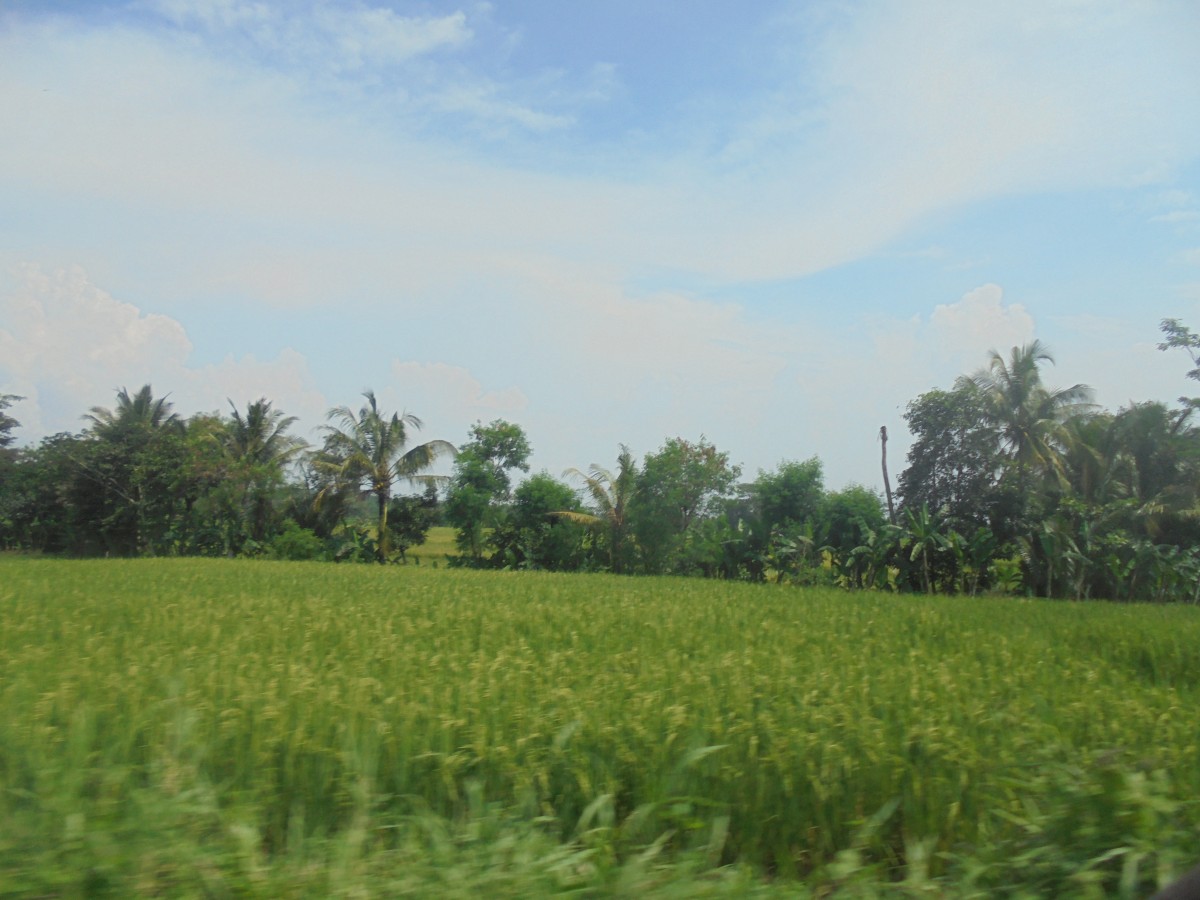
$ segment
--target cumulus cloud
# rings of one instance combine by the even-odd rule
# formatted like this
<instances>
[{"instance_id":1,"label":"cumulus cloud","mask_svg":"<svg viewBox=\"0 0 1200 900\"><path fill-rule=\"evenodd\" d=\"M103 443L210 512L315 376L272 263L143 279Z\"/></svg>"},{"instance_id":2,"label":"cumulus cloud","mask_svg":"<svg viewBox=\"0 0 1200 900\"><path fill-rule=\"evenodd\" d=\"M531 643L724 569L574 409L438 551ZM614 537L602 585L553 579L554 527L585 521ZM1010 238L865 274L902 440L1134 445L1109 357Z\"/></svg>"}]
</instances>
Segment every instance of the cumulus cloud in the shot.
<instances>
[{"instance_id":1,"label":"cumulus cloud","mask_svg":"<svg viewBox=\"0 0 1200 900\"><path fill-rule=\"evenodd\" d=\"M937 306L930 317L930 325L936 353L964 366L984 364L990 352L994 350L1006 356L1010 347L1028 343L1034 337L1034 320L1022 304L1005 304L1001 287L994 284L986 284L967 293L956 302Z\"/></svg>"},{"instance_id":2,"label":"cumulus cloud","mask_svg":"<svg viewBox=\"0 0 1200 900\"><path fill-rule=\"evenodd\" d=\"M7 392L27 397L21 418L27 429L74 430L79 415L104 400L113 387L134 380L138 386L152 377L151 373L176 368L177 360L191 354L191 345L180 323L160 315L144 315L134 306L118 301L89 283L83 272L77 268L47 273L30 264L13 272L13 286L0 295L0 376ZM48 410L40 399L45 392L55 398ZM61 406L70 397L77 401L69 412Z\"/></svg>"},{"instance_id":3,"label":"cumulus cloud","mask_svg":"<svg viewBox=\"0 0 1200 900\"><path fill-rule=\"evenodd\" d=\"M506 260L505 270L515 281L513 289L536 335L538 352L550 369L586 393L600 420L617 420L635 397L642 414L673 434L701 427L696 423L722 417L746 425L760 421L770 403L769 396L786 365L786 358L808 343L792 327L750 321L742 304L731 302L720 303L676 291L635 293L595 268L535 257Z\"/></svg>"},{"instance_id":4,"label":"cumulus cloud","mask_svg":"<svg viewBox=\"0 0 1200 900\"><path fill-rule=\"evenodd\" d=\"M288 412L313 422L328 406L314 383L306 361L298 352L285 350L274 361L260 361L251 356L198 367L188 363L193 347L181 322L163 315L149 314L95 286L79 267L46 272L32 263L11 271L0 293L0 391L25 397L19 408L23 439L34 440L52 432L78 430L81 415L94 406L111 406L115 392L125 386L132 391L149 382L160 396L168 394L181 413L227 410L227 398L240 406L263 395Z\"/></svg>"},{"instance_id":5,"label":"cumulus cloud","mask_svg":"<svg viewBox=\"0 0 1200 900\"><path fill-rule=\"evenodd\" d=\"M431 409L437 410L439 418L460 421L486 420L518 414L528 406L528 399L520 389L513 387L489 391L467 368L441 363L424 363L394 360L390 367L390 373L395 382L390 391L403 406L417 401Z\"/></svg>"},{"instance_id":6,"label":"cumulus cloud","mask_svg":"<svg viewBox=\"0 0 1200 900\"><path fill-rule=\"evenodd\" d=\"M179 319L153 315L104 293L76 269L19 274L0 299L0 389L34 396L47 428L78 427L78 413L150 378L184 409L216 409L264 394L288 412L319 422L327 406L310 373L330 335L312 334L300 351L193 366L185 323L201 322L210 299L321 311L324 324L346 309L408 343L378 393L392 407L428 417L431 436L459 439L474 418L521 417L554 468L586 464L622 440L646 451L670 434L707 435L752 466L773 464L781 445L792 455L822 454L831 471L875 471L873 433L909 399L1032 337L1033 315L989 284L933 308L968 285L867 321L855 303L813 315L797 303L774 317L753 307L763 281L815 273L911 238L934 259L987 254L944 235L914 236L917 226L982 198L1136 183L1197 156L1200 139L1200 69L1195 6L1030 0L988 5L910 0L851 5L819 28L780 26L755 56L763 73L753 88L731 87L739 105L714 117L702 96L659 122L620 122L592 147L586 106L612 94L616 71L584 57L585 89L572 95L573 78L523 70L514 31L493 38L485 3L448 13L401 16L382 3L295 4L231 0L153 0L160 17L11 17L0 31L0 118L22 124L0 143L0 255L79 261L163 302ZM1189 192L1165 190L1147 214L1186 228L1197 203ZM491 153L510 128L537 136L518 156ZM678 285L716 284L721 303ZM346 385L323 372L324 386L346 402ZM650 272L663 291L632 288ZM448 309L465 326L447 338ZM626 100L639 86L621 82Z\"/></svg>"}]
</instances>

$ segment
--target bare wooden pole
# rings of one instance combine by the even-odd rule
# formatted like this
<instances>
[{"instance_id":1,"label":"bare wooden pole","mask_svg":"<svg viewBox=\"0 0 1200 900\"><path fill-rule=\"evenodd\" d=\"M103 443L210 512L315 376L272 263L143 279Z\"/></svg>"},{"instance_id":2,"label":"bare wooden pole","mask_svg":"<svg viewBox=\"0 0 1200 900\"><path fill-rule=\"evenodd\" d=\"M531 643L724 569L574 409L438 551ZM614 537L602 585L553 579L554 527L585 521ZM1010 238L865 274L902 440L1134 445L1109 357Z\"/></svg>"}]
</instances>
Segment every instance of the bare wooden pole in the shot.
<instances>
[{"instance_id":1,"label":"bare wooden pole","mask_svg":"<svg viewBox=\"0 0 1200 900\"><path fill-rule=\"evenodd\" d=\"M882 446L882 471L888 508L890 523L894 525L896 520L892 491L891 490L887 464L887 455L886 451L888 438L886 425L880 427L880 438Z\"/></svg>"}]
</instances>

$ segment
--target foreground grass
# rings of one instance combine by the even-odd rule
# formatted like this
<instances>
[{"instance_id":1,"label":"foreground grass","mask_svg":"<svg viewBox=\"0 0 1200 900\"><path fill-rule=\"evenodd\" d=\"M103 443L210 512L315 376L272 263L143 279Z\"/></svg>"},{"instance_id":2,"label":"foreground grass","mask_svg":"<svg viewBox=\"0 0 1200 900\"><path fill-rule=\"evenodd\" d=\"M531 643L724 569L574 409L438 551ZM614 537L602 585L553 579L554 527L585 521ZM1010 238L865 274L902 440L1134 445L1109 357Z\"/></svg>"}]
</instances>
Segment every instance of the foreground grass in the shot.
<instances>
[{"instance_id":1,"label":"foreground grass","mask_svg":"<svg viewBox=\"0 0 1200 900\"><path fill-rule=\"evenodd\" d=\"M821 896L1141 896L1194 862L1200 833L1200 616L1196 609L889 597L695 581L225 561L6 561L0 567L0 895L531 896L570 891L589 896Z\"/></svg>"}]
</instances>

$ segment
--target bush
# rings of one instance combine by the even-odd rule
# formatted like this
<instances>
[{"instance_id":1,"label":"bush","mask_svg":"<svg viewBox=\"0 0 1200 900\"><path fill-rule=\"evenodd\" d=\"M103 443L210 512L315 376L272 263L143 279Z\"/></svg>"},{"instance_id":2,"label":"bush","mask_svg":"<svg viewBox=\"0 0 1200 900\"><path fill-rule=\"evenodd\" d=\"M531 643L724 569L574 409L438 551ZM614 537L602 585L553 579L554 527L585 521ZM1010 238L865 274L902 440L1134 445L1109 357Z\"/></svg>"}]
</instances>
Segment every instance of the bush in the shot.
<instances>
[{"instance_id":1,"label":"bush","mask_svg":"<svg viewBox=\"0 0 1200 900\"><path fill-rule=\"evenodd\" d=\"M273 559L288 560L311 560L321 558L324 552L324 543L312 530L302 527L293 521L289 521L282 532L275 537L268 545L268 556Z\"/></svg>"}]
</instances>

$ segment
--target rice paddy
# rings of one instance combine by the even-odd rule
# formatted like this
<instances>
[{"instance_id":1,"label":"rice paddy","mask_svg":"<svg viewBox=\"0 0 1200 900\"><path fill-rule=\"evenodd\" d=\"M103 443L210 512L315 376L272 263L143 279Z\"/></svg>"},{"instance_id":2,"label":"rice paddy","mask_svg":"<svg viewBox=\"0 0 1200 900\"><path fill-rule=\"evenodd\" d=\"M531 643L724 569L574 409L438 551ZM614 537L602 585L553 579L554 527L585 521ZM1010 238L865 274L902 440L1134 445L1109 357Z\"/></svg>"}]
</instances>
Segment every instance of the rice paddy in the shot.
<instances>
[{"instance_id":1,"label":"rice paddy","mask_svg":"<svg viewBox=\"0 0 1200 900\"><path fill-rule=\"evenodd\" d=\"M1142 896L1200 858L1200 612L1195 608L889 596L692 580L215 560L0 560L0 896L536 895L572 891L583 895L992 896Z\"/></svg>"}]
</instances>

